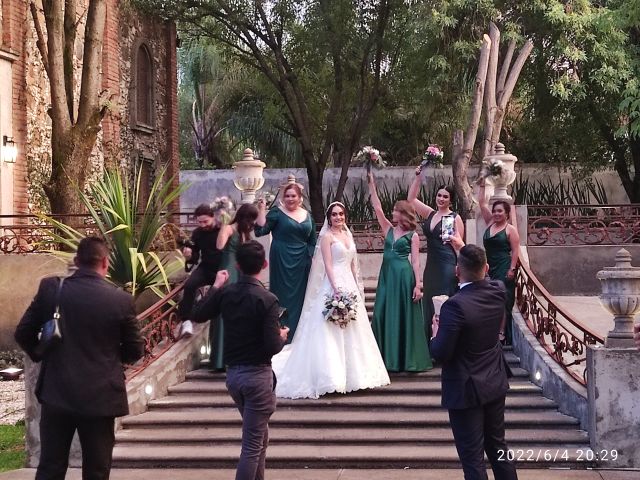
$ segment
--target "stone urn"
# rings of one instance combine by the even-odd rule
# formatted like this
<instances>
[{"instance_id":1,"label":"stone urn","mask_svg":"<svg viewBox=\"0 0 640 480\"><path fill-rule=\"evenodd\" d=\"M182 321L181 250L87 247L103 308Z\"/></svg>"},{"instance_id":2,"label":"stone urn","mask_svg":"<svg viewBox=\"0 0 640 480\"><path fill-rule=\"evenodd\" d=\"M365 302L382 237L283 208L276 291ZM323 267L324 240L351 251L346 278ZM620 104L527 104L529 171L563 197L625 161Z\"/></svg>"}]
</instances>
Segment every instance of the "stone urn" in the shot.
<instances>
[{"instance_id":1,"label":"stone urn","mask_svg":"<svg viewBox=\"0 0 640 480\"><path fill-rule=\"evenodd\" d=\"M498 161L502 163L502 174L495 176L491 176L487 178L487 182L494 185L494 192L489 201L490 205L499 200L506 201L513 204L513 198L507 192L507 188L516 180L516 174L514 168L517 158L513 155L505 152L505 146L501 143L497 143L494 148L494 154L486 157L483 161L484 165L489 165Z\"/></svg>"},{"instance_id":2,"label":"stone urn","mask_svg":"<svg viewBox=\"0 0 640 480\"><path fill-rule=\"evenodd\" d=\"M256 193L264 184L263 171L266 166L264 162L254 157L252 149L246 148L243 153L243 159L233 164L235 170L234 185L241 193L241 199L242 203L253 203L256 197Z\"/></svg>"},{"instance_id":3,"label":"stone urn","mask_svg":"<svg viewBox=\"0 0 640 480\"><path fill-rule=\"evenodd\" d=\"M607 335L605 342L605 347L612 348L634 348L633 333L633 321L636 314L640 309L640 268L631 266L632 255L625 249L620 249L615 256L616 263L615 267L606 267L597 273L597 278L601 281L602 293L599 298L604 308L614 315L614 328Z\"/></svg>"}]
</instances>

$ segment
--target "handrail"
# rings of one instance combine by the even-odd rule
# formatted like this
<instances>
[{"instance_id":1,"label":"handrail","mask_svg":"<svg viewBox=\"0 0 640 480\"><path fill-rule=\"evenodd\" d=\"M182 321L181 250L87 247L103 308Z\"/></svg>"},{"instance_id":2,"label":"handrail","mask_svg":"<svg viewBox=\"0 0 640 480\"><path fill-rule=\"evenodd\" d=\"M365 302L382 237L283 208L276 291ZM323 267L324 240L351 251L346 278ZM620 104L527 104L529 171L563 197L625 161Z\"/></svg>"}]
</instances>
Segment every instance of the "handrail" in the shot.
<instances>
[{"instance_id":1,"label":"handrail","mask_svg":"<svg viewBox=\"0 0 640 480\"><path fill-rule=\"evenodd\" d=\"M40 217L33 215L0 215L0 219L11 219L15 221L10 225L0 225L0 253L43 253L56 248L54 240L50 233L54 226L43 223ZM197 225L191 212L171 212L167 214L178 221L171 223L166 223L154 244L154 249L162 251L172 250L178 248L180 244L179 239L189 234ZM350 225L358 252L383 252L385 237L382 233L377 222L351 223ZM84 229L86 234L95 233L95 226L91 224L91 217L87 215L70 215L67 217L78 218L78 224L73 227ZM426 245L421 243L421 251L426 251ZM420 238L424 241L424 236L419 232ZM317 231L322 225L316 225ZM64 214L53 217L64 217ZM21 223L16 220L26 221Z\"/></svg>"},{"instance_id":2,"label":"handrail","mask_svg":"<svg viewBox=\"0 0 640 480\"><path fill-rule=\"evenodd\" d=\"M640 242L640 204L617 204L613 205L527 205L528 218L527 225L527 244L531 246L599 245L620 245Z\"/></svg>"},{"instance_id":3,"label":"handrail","mask_svg":"<svg viewBox=\"0 0 640 480\"><path fill-rule=\"evenodd\" d=\"M518 265L518 273L516 281L516 304L526 324L548 354L566 371L576 380L583 385L587 384L586 371L586 345L604 344L603 336L577 319L563 308L555 303L555 299L546 289L531 270L528 264L519 260ZM582 371L576 368L584 365Z\"/></svg>"},{"instance_id":4,"label":"handrail","mask_svg":"<svg viewBox=\"0 0 640 480\"><path fill-rule=\"evenodd\" d=\"M164 297L144 311L136 316L145 345L143 358L133 365L128 365L125 374L127 382L131 380L170 349L178 339L173 332L178 323L177 318L177 298L184 288L184 282L174 288Z\"/></svg>"}]
</instances>

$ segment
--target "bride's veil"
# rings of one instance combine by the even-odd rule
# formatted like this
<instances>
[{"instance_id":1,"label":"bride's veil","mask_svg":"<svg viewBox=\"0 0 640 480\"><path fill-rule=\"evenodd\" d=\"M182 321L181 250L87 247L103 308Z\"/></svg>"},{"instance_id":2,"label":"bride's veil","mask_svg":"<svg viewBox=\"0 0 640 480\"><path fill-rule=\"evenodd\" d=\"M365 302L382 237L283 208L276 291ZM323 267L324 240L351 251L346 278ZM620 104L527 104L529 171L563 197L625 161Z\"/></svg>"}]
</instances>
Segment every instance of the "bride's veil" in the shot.
<instances>
[{"instance_id":1,"label":"bride's veil","mask_svg":"<svg viewBox=\"0 0 640 480\"><path fill-rule=\"evenodd\" d=\"M311 265L303 306L293 342L298 335L302 335L308 323L305 319L311 312L315 302L319 301L324 302L325 298L320 298L320 295L326 273L322 254L320 246L323 236L329 232L329 226L325 215L325 220L317 238ZM357 249L354 258L355 263L356 281L362 302L364 302L364 286L360 271ZM355 244L352 232L349 228L345 226L346 232L352 244ZM334 205L340 205L346 211L345 206L340 202L333 202L328 206L327 211Z\"/></svg>"}]
</instances>

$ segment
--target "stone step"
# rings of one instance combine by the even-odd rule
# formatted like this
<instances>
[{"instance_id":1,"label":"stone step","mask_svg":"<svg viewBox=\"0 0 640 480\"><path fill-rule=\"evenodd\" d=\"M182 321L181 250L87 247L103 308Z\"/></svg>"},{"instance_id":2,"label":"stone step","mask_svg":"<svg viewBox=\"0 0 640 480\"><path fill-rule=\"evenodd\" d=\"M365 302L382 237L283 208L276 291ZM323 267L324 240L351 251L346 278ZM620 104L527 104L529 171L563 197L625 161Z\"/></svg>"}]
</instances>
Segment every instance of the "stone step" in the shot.
<instances>
[{"instance_id":1,"label":"stone step","mask_svg":"<svg viewBox=\"0 0 640 480\"><path fill-rule=\"evenodd\" d=\"M457 452L453 445L443 446L436 445L409 447L405 445L366 445L360 446L328 445L324 446L312 445L282 445L276 444L269 447L267 461L267 468L328 468L329 464L333 468L383 468L387 467L404 468L444 467L452 468L459 465ZM218 445L195 448L191 445L171 446L154 445L153 447L129 445L117 445L113 452L114 467L123 468L139 467L149 465L159 468L182 467L199 468L233 468L237 462L240 447L234 445ZM558 459L552 463L554 468L578 467L583 469L592 466L578 460L579 451L588 448L584 446L552 448L548 445L529 445L524 453L531 457L532 462L518 462L518 468L544 468L550 466L542 462L532 461L538 458L544 458L545 452L554 451L567 452L568 460Z\"/></svg>"},{"instance_id":2,"label":"stone step","mask_svg":"<svg viewBox=\"0 0 640 480\"><path fill-rule=\"evenodd\" d=\"M349 393L349 396L360 396L372 393L384 395L405 395L416 394L441 393L441 381L434 377L420 381L392 379L392 384L371 390L366 390ZM191 380L175 386L169 387L169 394L199 394L226 393L227 391L223 380L215 381L210 379L208 380ZM516 379L509 382L510 386L508 396L538 394L542 392L541 388L523 379Z\"/></svg>"},{"instance_id":3,"label":"stone step","mask_svg":"<svg viewBox=\"0 0 640 480\"><path fill-rule=\"evenodd\" d=\"M390 427L382 429L346 427L339 428L305 429L275 425L269 428L269 444L298 444L307 443L311 444L336 443L352 444L356 443L373 444L377 443L388 444L449 444L454 441L450 427L418 428L400 428ZM228 443L237 444L241 438L241 430L236 427L201 427L197 428L177 427L171 429L155 430L151 433L149 429L141 428L124 429L117 432L116 437L118 443L176 444L180 445L184 443L195 444L205 443L213 445ZM534 444L588 444L589 440L587 432L575 429L571 430L538 430L513 428L506 431L506 438L509 445Z\"/></svg>"},{"instance_id":4,"label":"stone step","mask_svg":"<svg viewBox=\"0 0 640 480\"><path fill-rule=\"evenodd\" d=\"M277 410L271 418L270 425L309 428L333 428L345 426L368 428L385 428L390 426L419 427L444 427L449 426L448 412L442 408L430 410L426 409L419 411L396 411L392 410L368 411L338 410L339 409L309 411L284 409ZM193 410L173 411L149 411L136 416L125 417L122 422L123 428L146 428L153 429L192 426L200 428L207 426L240 426L241 420L239 412L233 408L201 408ZM505 414L505 423L508 428L556 429L577 428L578 422L575 418L564 415L556 411L519 411L507 410Z\"/></svg>"},{"instance_id":5,"label":"stone step","mask_svg":"<svg viewBox=\"0 0 640 480\"><path fill-rule=\"evenodd\" d=\"M428 371L415 373L405 372L390 373L390 376L392 384L397 381L416 381L421 382L427 379L437 378L438 380L441 376L441 367L437 366ZM226 376L225 373L217 372L213 372L202 367L201 369L191 371L186 374L186 381L197 380L219 381L223 382ZM516 366L515 360L510 366L513 376L512 380L529 378L529 374L526 370ZM514 355L506 355L508 359L510 358L513 360Z\"/></svg>"},{"instance_id":6,"label":"stone step","mask_svg":"<svg viewBox=\"0 0 640 480\"><path fill-rule=\"evenodd\" d=\"M377 394L373 392L368 395L361 396L334 394L326 395L318 399L278 399L278 409L294 408L299 409L331 408L350 409L366 409L370 411L377 409L416 409L441 408L441 396L437 394L393 396ZM217 394L197 395L186 394L182 395L171 395L163 398L150 401L148 405L150 410L161 409L166 410L191 409L217 407L226 407L231 408L235 406L234 402L226 392L218 392ZM541 396L508 396L506 400L506 409L528 410L556 409L558 404Z\"/></svg>"}]
</instances>

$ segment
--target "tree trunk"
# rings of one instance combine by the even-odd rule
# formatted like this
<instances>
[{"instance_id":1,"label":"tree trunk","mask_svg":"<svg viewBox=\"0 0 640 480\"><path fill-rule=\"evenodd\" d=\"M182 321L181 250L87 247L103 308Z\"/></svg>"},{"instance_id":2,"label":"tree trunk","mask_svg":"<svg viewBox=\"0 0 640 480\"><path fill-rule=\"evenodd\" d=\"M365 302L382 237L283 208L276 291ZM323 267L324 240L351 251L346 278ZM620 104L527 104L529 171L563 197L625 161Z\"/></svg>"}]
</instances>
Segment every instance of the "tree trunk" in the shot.
<instances>
[{"instance_id":1,"label":"tree trunk","mask_svg":"<svg viewBox=\"0 0 640 480\"><path fill-rule=\"evenodd\" d=\"M68 132L60 132L52 136L52 162L53 166L50 181L43 187L50 203L52 214L82 214L87 212L78 195L78 190L84 188L90 167L90 155L96 140L98 129L87 131L80 136L75 128Z\"/></svg>"},{"instance_id":2,"label":"tree trunk","mask_svg":"<svg viewBox=\"0 0 640 480\"><path fill-rule=\"evenodd\" d=\"M324 168L318 168L315 160L312 154L306 154L303 151L303 157L305 157L306 168L307 172L309 193L308 193L312 216L315 222L322 224L325 218L323 192L322 184L323 182Z\"/></svg>"},{"instance_id":3,"label":"tree trunk","mask_svg":"<svg viewBox=\"0 0 640 480\"><path fill-rule=\"evenodd\" d=\"M633 179L629 178L629 169L625 169L628 177L626 182L623 181L623 185L631 203L640 203L640 138L637 136L630 136L629 143L632 162L634 169Z\"/></svg>"},{"instance_id":4,"label":"tree trunk","mask_svg":"<svg viewBox=\"0 0 640 480\"><path fill-rule=\"evenodd\" d=\"M473 201L471 196L472 192L466 173L473 154L474 147L480 121L482 110L486 79L488 68L491 45L491 39L485 34L480 52L470 119L467 128L466 134L463 135L461 131L455 131L454 136L454 154L452 163L454 187L458 197L461 208L460 214L464 219L469 218L472 210Z\"/></svg>"},{"instance_id":5,"label":"tree trunk","mask_svg":"<svg viewBox=\"0 0 640 480\"><path fill-rule=\"evenodd\" d=\"M459 213L463 219L470 218L473 207L472 190L468 181L468 162L458 161L453 163L452 168L454 187L456 195L459 200L458 205ZM463 158L464 134L462 130L455 130L453 137L453 145L452 152L455 158Z\"/></svg>"}]
</instances>

